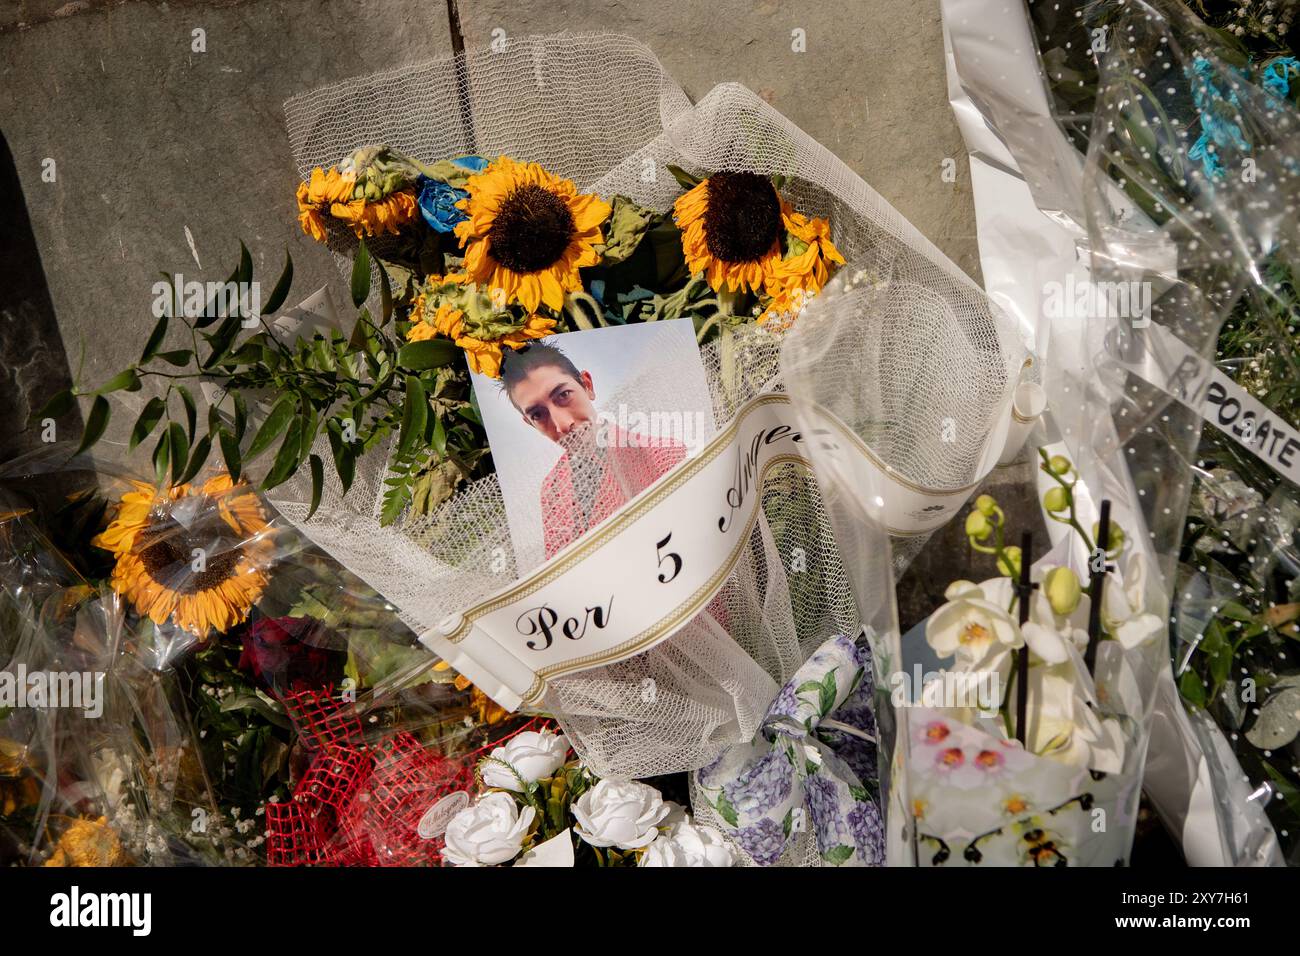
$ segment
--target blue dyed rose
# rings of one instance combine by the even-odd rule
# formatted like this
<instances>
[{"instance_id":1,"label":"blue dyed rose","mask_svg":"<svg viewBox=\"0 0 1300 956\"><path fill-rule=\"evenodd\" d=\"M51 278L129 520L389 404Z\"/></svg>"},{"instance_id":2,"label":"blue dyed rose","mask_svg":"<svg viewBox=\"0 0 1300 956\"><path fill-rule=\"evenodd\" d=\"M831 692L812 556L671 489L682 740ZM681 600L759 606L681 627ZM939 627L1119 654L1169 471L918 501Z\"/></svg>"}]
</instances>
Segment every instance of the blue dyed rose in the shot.
<instances>
[{"instance_id":1,"label":"blue dyed rose","mask_svg":"<svg viewBox=\"0 0 1300 956\"><path fill-rule=\"evenodd\" d=\"M468 217L455 203L468 197L468 193L441 181L420 176L417 182L419 188L418 203L423 218L430 227L439 233L452 233L459 222L465 221Z\"/></svg>"},{"instance_id":2,"label":"blue dyed rose","mask_svg":"<svg viewBox=\"0 0 1300 956\"><path fill-rule=\"evenodd\" d=\"M421 175L417 180L419 208L424 219L433 230L443 233L452 233L457 224L467 219L467 215L456 206L458 202L468 197L468 193L447 183ZM488 160L478 156L464 156L451 160L453 164L473 173L479 172L488 165Z\"/></svg>"}]
</instances>

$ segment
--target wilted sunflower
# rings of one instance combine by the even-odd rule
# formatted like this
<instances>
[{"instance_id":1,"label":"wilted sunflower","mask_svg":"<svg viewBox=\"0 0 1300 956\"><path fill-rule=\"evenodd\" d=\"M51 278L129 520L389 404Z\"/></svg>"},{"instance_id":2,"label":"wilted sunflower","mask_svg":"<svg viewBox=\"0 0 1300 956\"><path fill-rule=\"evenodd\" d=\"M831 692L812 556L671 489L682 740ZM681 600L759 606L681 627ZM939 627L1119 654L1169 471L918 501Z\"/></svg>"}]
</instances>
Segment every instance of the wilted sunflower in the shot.
<instances>
[{"instance_id":1,"label":"wilted sunflower","mask_svg":"<svg viewBox=\"0 0 1300 956\"><path fill-rule=\"evenodd\" d=\"M327 234L322 213L327 213L334 204L350 202L356 179L351 175L342 174L337 168L332 168L327 172L318 167L313 170L309 181L298 184L297 199L299 211L299 221L304 232L319 242L326 242Z\"/></svg>"},{"instance_id":2,"label":"wilted sunflower","mask_svg":"<svg viewBox=\"0 0 1300 956\"><path fill-rule=\"evenodd\" d=\"M416 320L406 334L407 341L423 341L439 335L452 339L456 345L464 350L471 369L475 372L493 378L499 378L504 348L519 349L530 341L552 334L557 324L556 319L536 314L529 315L521 321L509 312L488 311L476 317L446 303L439 304L434 314L430 316L423 295L418 300L412 314Z\"/></svg>"},{"instance_id":3,"label":"wilted sunflower","mask_svg":"<svg viewBox=\"0 0 1300 956\"><path fill-rule=\"evenodd\" d=\"M808 298L820 291L829 279L834 267L845 264L845 260L831 241L829 222L824 219L807 217L787 209L783 214L786 232L785 240L786 254L776 265L764 289L772 300L768 307L759 318L760 324L780 315L791 317L801 311Z\"/></svg>"},{"instance_id":4,"label":"wilted sunflower","mask_svg":"<svg viewBox=\"0 0 1300 956\"><path fill-rule=\"evenodd\" d=\"M413 189L402 189L366 198L365 187L358 187L355 174L333 167L326 171L318 167L313 170L309 181L299 184L297 194L299 221L305 233L320 242L326 241L327 235L324 218L326 214L348 225L358 237L397 233L402 225L414 219L419 209Z\"/></svg>"},{"instance_id":5,"label":"wilted sunflower","mask_svg":"<svg viewBox=\"0 0 1300 956\"><path fill-rule=\"evenodd\" d=\"M535 163L520 163L503 155L482 172L467 179L468 197L457 204L469 217L455 226L455 233L465 251L464 270L468 279L491 290L500 289L506 305L518 301L531 314L543 303L557 312L562 308L566 292L582 289L579 268L599 263L597 247L603 243L601 225L608 219L612 207L595 195L578 193L573 183L555 176Z\"/></svg>"},{"instance_id":6,"label":"wilted sunflower","mask_svg":"<svg viewBox=\"0 0 1300 956\"><path fill-rule=\"evenodd\" d=\"M181 628L203 638L212 630L222 633L245 619L267 584L265 570L273 553L272 533L258 499L245 483L234 484L228 475L218 475L199 487L185 483L161 493L148 484L133 481L134 489L123 496L113 521L92 543L113 552L116 562L111 579L112 589L128 598L139 612L160 625L170 619Z\"/></svg>"},{"instance_id":7,"label":"wilted sunflower","mask_svg":"<svg viewBox=\"0 0 1300 956\"><path fill-rule=\"evenodd\" d=\"M789 208L780 197L769 177L751 172L719 171L703 180L676 200L673 213L681 231L684 256L692 274L703 274L714 291L761 291L774 277L782 256L781 241Z\"/></svg>"}]
</instances>

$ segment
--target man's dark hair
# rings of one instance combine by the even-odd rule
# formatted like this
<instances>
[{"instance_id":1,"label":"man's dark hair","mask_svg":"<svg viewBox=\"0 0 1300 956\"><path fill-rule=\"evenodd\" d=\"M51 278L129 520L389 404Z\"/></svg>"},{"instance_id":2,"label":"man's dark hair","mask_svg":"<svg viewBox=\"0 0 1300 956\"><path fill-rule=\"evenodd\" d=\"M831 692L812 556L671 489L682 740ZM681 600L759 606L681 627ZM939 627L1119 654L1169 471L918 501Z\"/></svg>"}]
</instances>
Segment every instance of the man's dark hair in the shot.
<instances>
[{"instance_id":1,"label":"man's dark hair","mask_svg":"<svg viewBox=\"0 0 1300 956\"><path fill-rule=\"evenodd\" d=\"M566 355L556 346L533 342L517 351L510 350L504 355L501 370L501 386L513 403L513 388L535 369L548 366L556 366L580 384L581 376L579 371Z\"/></svg>"}]
</instances>

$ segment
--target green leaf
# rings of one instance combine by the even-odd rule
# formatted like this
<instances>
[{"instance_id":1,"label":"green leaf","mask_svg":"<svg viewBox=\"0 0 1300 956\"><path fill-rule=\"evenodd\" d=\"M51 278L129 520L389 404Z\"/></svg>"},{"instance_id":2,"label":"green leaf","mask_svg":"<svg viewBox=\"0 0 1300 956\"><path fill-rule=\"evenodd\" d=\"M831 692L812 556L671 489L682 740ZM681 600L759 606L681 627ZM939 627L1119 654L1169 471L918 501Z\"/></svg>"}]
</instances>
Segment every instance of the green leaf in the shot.
<instances>
[{"instance_id":1,"label":"green leaf","mask_svg":"<svg viewBox=\"0 0 1300 956\"><path fill-rule=\"evenodd\" d=\"M137 418L132 430L129 443L129 449L133 450L152 433L166 409L166 404L161 397L154 397L149 400Z\"/></svg>"},{"instance_id":2,"label":"green leaf","mask_svg":"<svg viewBox=\"0 0 1300 956\"><path fill-rule=\"evenodd\" d=\"M297 399L295 395L285 394L279 398L255 435L246 452L245 461L251 461L267 450L285 429L293 419L297 409Z\"/></svg>"},{"instance_id":3,"label":"green leaf","mask_svg":"<svg viewBox=\"0 0 1300 956\"><path fill-rule=\"evenodd\" d=\"M173 482L179 482L188 458L189 442L184 429L179 422L171 422L169 426L169 444Z\"/></svg>"},{"instance_id":4,"label":"green leaf","mask_svg":"<svg viewBox=\"0 0 1300 956\"><path fill-rule=\"evenodd\" d=\"M165 313L157 322L148 340L142 353L138 364L144 364L152 358L161 344L168 326L169 318Z\"/></svg>"},{"instance_id":5,"label":"green leaf","mask_svg":"<svg viewBox=\"0 0 1300 956\"><path fill-rule=\"evenodd\" d=\"M64 389L55 393L36 413L32 418L38 421L47 418L58 418L72 410L75 405L74 395L71 389Z\"/></svg>"},{"instance_id":6,"label":"green leaf","mask_svg":"<svg viewBox=\"0 0 1300 956\"><path fill-rule=\"evenodd\" d=\"M327 431L333 456L336 472L340 479L345 494L350 487L355 473L355 455L350 444L344 441L342 435L342 426L337 418L331 418L327 424Z\"/></svg>"},{"instance_id":7,"label":"green leaf","mask_svg":"<svg viewBox=\"0 0 1300 956\"><path fill-rule=\"evenodd\" d=\"M235 409L234 426L234 436L237 441L242 441L244 436L247 422L247 410L246 401L241 391L235 391L233 394L233 400Z\"/></svg>"},{"instance_id":8,"label":"green leaf","mask_svg":"<svg viewBox=\"0 0 1300 956\"><path fill-rule=\"evenodd\" d=\"M835 678L835 673L838 668L834 668L823 677L819 690L819 707L821 716L825 717L834 709L837 693L837 686Z\"/></svg>"},{"instance_id":9,"label":"green leaf","mask_svg":"<svg viewBox=\"0 0 1300 956\"><path fill-rule=\"evenodd\" d=\"M845 845L839 845L821 854L824 861L836 866L841 865L849 860L853 855L854 851L853 847Z\"/></svg>"},{"instance_id":10,"label":"green leaf","mask_svg":"<svg viewBox=\"0 0 1300 956\"><path fill-rule=\"evenodd\" d=\"M182 367L186 366L191 362L193 355L192 349L181 349L164 352L160 352L155 355L156 358L161 359L176 367Z\"/></svg>"},{"instance_id":11,"label":"green leaf","mask_svg":"<svg viewBox=\"0 0 1300 956\"><path fill-rule=\"evenodd\" d=\"M91 410L87 418L86 424L81 443L77 450L76 454L80 454L89 448L102 437L110 418L110 408L108 400L101 395L97 395L93 401Z\"/></svg>"},{"instance_id":12,"label":"green leaf","mask_svg":"<svg viewBox=\"0 0 1300 956\"><path fill-rule=\"evenodd\" d=\"M290 290L293 276L293 264L290 255L286 249L285 264L281 274L270 296L264 305L262 311L263 315L270 315L279 309L285 301Z\"/></svg>"},{"instance_id":13,"label":"green leaf","mask_svg":"<svg viewBox=\"0 0 1300 956\"><path fill-rule=\"evenodd\" d=\"M409 343L398 349L397 364L404 368L420 371L443 366L453 361L460 350L452 341L445 339L430 339L424 341Z\"/></svg>"},{"instance_id":14,"label":"green leaf","mask_svg":"<svg viewBox=\"0 0 1300 956\"><path fill-rule=\"evenodd\" d=\"M238 479L242 469L242 462L240 454L239 443L227 429L221 429L218 433L219 441L226 467L233 482Z\"/></svg>"},{"instance_id":15,"label":"green leaf","mask_svg":"<svg viewBox=\"0 0 1300 956\"><path fill-rule=\"evenodd\" d=\"M195 400L188 388L181 384L177 384L176 388L181 397L185 409L187 426L187 436L189 441L193 443L195 431L197 413Z\"/></svg>"},{"instance_id":16,"label":"green leaf","mask_svg":"<svg viewBox=\"0 0 1300 956\"><path fill-rule=\"evenodd\" d=\"M105 395L123 389L134 391L140 388L139 376L134 368L129 368L119 373L93 393L97 395Z\"/></svg>"},{"instance_id":17,"label":"green leaf","mask_svg":"<svg viewBox=\"0 0 1300 956\"><path fill-rule=\"evenodd\" d=\"M1179 689L1183 698L1191 704L1199 708L1204 709L1206 705L1206 690L1202 677L1194 670L1190 668L1181 675L1179 682Z\"/></svg>"},{"instance_id":18,"label":"green leaf","mask_svg":"<svg viewBox=\"0 0 1300 956\"><path fill-rule=\"evenodd\" d=\"M210 433L202 436L195 445L189 459L189 462L179 480L182 483L191 481L206 462L210 452L212 441Z\"/></svg>"},{"instance_id":19,"label":"green leaf","mask_svg":"<svg viewBox=\"0 0 1300 956\"><path fill-rule=\"evenodd\" d=\"M268 490L277 486L290 477L295 471L301 459L301 436L304 422L300 416L294 416L288 426L282 443L270 471L262 483L262 489Z\"/></svg>"},{"instance_id":20,"label":"green leaf","mask_svg":"<svg viewBox=\"0 0 1300 956\"><path fill-rule=\"evenodd\" d=\"M169 462L170 429L164 429L153 452L152 459L155 470L156 482L160 485L164 482Z\"/></svg>"},{"instance_id":21,"label":"green leaf","mask_svg":"<svg viewBox=\"0 0 1300 956\"><path fill-rule=\"evenodd\" d=\"M370 263L370 256L364 238L359 243L358 251L354 260L351 276L351 296L355 307L360 308L367 298L369 294L371 282Z\"/></svg>"},{"instance_id":22,"label":"green leaf","mask_svg":"<svg viewBox=\"0 0 1300 956\"><path fill-rule=\"evenodd\" d=\"M447 438L445 429L441 418L436 418L432 438L432 447L440 458L445 457L446 453Z\"/></svg>"},{"instance_id":23,"label":"green leaf","mask_svg":"<svg viewBox=\"0 0 1300 956\"><path fill-rule=\"evenodd\" d=\"M194 328L201 329L208 327L222 317L222 312L218 305L223 305L225 300L224 293L224 286L239 282L241 271L239 267L228 276L222 288L218 290L214 296L206 302L203 315L195 319Z\"/></svg>"},{"instance_id":24,"label":"green leaf","mask_svg":"<svg viewBox=\"0 0 1300 956\"><path fill-rule=\"evenodd\" d=\"M236 282L246 284L251 283L253 275L253 265L250 253L245 244L241 240L240 245L240 261L238 269L236 273Z\"/></svg>"},{"instance_id":25,"label":"green leaf","mask_svg":"<svg viewBox=\"0 0 1300 956\"><path fill-rule=\"evenodd\" d=\"M312 517L320 504L323 488L323 462L317 454L311 454L309 460L312 484L312 492L310 509L307 515L307 521Z\"/></svg>"},{"instance_id":26,"label":"green leaf","mask_svg":"<svg viewBox=\"0 0 1300 956\"><path fill-rule=\"evenodd\" d=\"M379 266L381 309L381 327L387 324L392 316L394 304L391 286L387 271L382 261Z\"/></svg>"},{"instance_id":27,"label":"green leaf","mask_svg":"<svg viewBox=\"0 0 1300 956\"><path fill-rule=\"evenodd\" d=\"M729 800L725 793L720 793L716 804L716 808L725 821L732 827L738 826L739 819L737 811L733 804Z\"/></svg>"},{"instance_id":28,"label":"green leaf","mask_svg":"<svg viewBox=\"0 0 1300 956\"><path fill-rule=\"evenodd\" d=\"M669 163L666 167L669 172L684 189L689 190L698 185L702 180L688 173L678 166Z\"/></svg>"},{"instance_id":29,"label":"green leaf","mask_svg":"<svg viewBox=\"0 0 1300 956\"><path fill-rule=\"evenodd\" d=\"M407 456L415 449L418 441L423 437L429 411L427 397L424 386L416 376L407 375L406 380L406 397L397 453L400 456Z\"/></svg>"}]
</instances>

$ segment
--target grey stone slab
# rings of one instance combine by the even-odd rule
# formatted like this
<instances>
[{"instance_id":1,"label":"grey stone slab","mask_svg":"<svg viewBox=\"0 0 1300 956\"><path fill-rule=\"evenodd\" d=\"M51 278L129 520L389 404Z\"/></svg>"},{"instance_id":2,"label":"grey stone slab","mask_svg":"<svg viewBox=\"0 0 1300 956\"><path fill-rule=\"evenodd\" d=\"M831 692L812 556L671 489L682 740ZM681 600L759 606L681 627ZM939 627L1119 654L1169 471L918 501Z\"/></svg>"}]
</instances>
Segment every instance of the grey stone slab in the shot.
<instances>
[{"instance_id":1,"label":"grey stone slab","mask_svg":"<svg viewBox=\"0 0 1300 956\"><path fill-rule=\"evenodd\" d=\"M329 253L299 231L294 194L298 179L284 128L282 102L294 94L352 76L452 52L444 4L405 0L340 3L330 0L266 0L218 3L96 5L0 35L0 127L11 150L49 295L73 372L82 364L84 382L97 384L136 358L152 326L152 286L163 270L202 280L225 279L237 261L239 240L246 241L268 295L288 248L296 262L294 293L302 297L324 283L342 281ZM46 158L55 161L55 182L42 181ZM109 436L121 436L129 422L116 420ZM195 30L202 30L205 52L195 51Z\"/></svg>"},{"instance_id":2,"label":"grey stone slab","mask_svg":"<svg viewBox=\"0 0 1300 956\"><path fill-rule=\"evenodd\" d=\"M646 43L694 100L722 81L739 81L761 95L850 166L967 273L979 277L973 206L963 144L948 102L938 0L654 0L565 0L556 4L513 0L459 0L460 19L467 48L489 46L495 38L562 31L626 33ZM943 182L944 159L954 159L955 182Z\"/></svg>"}]
</instances>

